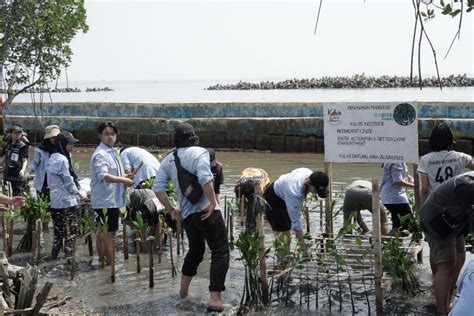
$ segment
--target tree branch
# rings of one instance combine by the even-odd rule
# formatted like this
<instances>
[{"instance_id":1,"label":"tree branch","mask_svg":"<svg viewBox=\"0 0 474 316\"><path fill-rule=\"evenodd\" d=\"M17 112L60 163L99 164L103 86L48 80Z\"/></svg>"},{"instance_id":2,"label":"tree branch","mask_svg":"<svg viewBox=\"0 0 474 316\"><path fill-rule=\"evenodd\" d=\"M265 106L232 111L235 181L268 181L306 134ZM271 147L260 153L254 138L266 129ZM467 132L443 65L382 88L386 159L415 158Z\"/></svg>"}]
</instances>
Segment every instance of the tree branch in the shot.
<instances>
[{"instance_id":1,"label":"tree branch","mask_svg":"<svg viewBox=\"0 0 474 316\"><path fill-rule=\"evenodd\" d=\"M412 3L415 10L415 23L413 33L412 45L411 52L410 71L410 85L412 84L413 74L414 57L415 49L415 45L417 29L418 20L416 7L415 2L415 0L412 0Z\"/></svg>"},{"instance_id":2,"label":"tree branch","mask_svg":"<svg viewBox=\"0 0 474 316\"><path fill-rule=\"evenodd\" d=\"M314 35L316 35L317 28L319 23L320 16L323 0L320 0L317 16L317 18L314 31Z\"/></svg>"},{"instance_id":3,"label":"tree branch","mask_svg":"<svg viewBox=\"0 0 474 316\"><path fill-rule=\"evenodd\" d=\"M446 59L450 52L452 47L453 47L454 43L456 39L457 36L459 41L460 37L460 35L462 22L463 14L463 7L464 3L463 0L461 2L461 6L460 17L459 22L458 29L453 39L445 56L444 59Z\"/></svg>"}]
</instances>

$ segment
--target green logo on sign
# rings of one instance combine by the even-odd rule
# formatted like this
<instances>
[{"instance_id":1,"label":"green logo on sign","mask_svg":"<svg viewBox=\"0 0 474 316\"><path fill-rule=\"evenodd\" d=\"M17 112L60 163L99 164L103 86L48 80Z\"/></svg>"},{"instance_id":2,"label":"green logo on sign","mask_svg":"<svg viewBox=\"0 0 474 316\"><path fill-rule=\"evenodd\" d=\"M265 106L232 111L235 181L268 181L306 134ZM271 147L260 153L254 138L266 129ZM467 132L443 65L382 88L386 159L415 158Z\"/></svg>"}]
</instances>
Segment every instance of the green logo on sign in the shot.
<instances>
[{"instance_id":1,"label":"green logo on sign","mask_svg":"<svg viewBox=\"0 0 474 316\"><path fill-rule=\"evenodd\" d=\"M411 105L407 103L403 103L398 105L397 105L394 110L393 115L394 120L400 125L405 126L407 126L414 122L414 121L416 117L416 112L415 108Z\"/></svg>"}]
</instances>

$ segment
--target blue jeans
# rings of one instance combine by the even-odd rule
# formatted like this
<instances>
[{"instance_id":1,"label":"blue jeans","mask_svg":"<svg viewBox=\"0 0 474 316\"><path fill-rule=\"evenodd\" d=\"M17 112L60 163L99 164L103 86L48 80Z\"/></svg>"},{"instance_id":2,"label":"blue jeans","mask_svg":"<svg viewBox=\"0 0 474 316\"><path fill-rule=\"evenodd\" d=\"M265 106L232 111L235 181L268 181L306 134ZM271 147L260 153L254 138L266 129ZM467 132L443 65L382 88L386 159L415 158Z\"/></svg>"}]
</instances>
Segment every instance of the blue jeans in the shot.
<instances>
[{"instance_id":1,"label":"blue jeans","mask_svg":"<svg viewBox=\"0 0 474 316\"><path fill-rule=\"evenodd\" d=\"M216 210L205 220L200 220L201 213L195 213L188 216L183 222L183 226L186 232L189 242L189 249L184 260L182 268L182 274L189 277L194 277L197 273L197 268L203 259L205 248L205 240L211 251L210 284L209 291L220 292L225 290L225 280L229 265L229 257L230 259L228 238L225 224L220 211Z\"/></svg>"}]
</instances>

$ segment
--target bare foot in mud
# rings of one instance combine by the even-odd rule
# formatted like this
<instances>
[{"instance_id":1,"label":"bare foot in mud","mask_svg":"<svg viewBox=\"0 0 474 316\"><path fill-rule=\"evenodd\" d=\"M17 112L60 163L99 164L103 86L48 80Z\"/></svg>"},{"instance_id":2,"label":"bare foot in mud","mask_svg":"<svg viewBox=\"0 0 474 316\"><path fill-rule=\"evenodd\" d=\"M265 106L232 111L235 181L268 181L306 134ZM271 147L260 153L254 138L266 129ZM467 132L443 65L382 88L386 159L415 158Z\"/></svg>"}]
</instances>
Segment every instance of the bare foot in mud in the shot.
<instances>
[{"instance_id":1,"label":"bare foot in mud","mask_svg":"<svg viewBox=\"0 0 474 316\"><path fill-rule=\"evenodd\" d=\"M223 311L224 309L224 301L221 299L216 299L210 298L207 304L207 308L208 312L215 312L219 313Z\"/></svg>"},{"instance_id":2,"label":"bare foot in mud","mask_svg":"<svg viewBox=\"0 0 474 316\"><path fill-rule=\"evenodd\" d=\"M223 311L224 309L224 302L221 298L220 296L220 292L215 291L211 291L210 293L210 297L207 304L208 307L207 308L208 312L217 312L219 313Z\"/></svg>"},{"instance_id":3,"label":"bare foot in mud","mask_svg":"<svg viewBox=\"0 0 474 316\"><path fill-rule=\"evenodd\" d=\"M183 275L181 277L180 296L182 299L186 298L189 294L189 286L191 282L192 278L192 277L187 276Z\"/></svg>"}]
</instances>

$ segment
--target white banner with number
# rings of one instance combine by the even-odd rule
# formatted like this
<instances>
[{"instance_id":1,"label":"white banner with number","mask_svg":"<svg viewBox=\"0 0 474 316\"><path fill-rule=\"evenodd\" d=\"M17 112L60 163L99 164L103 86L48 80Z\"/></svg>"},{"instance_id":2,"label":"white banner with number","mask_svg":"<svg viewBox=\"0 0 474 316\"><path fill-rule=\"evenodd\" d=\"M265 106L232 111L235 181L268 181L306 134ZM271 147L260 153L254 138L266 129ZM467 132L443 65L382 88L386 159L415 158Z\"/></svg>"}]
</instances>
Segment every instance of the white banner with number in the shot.
<instances>
[{"instance_id":1,"label":"white banner with number","mask_svg":"<svg viewBox=\"0 0 474 316\"><path fill-rule=\"evenodd\" d=\"M328 103L324 105L324 130L325 162L402 162L413 163L418 161L418 124L416 107L413 102L407 103L381 102L372 102L368 103Z\"/></svg>"}]
</instances>

